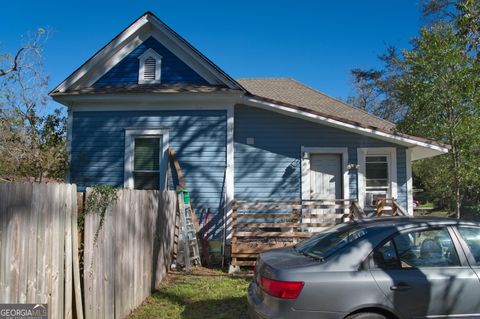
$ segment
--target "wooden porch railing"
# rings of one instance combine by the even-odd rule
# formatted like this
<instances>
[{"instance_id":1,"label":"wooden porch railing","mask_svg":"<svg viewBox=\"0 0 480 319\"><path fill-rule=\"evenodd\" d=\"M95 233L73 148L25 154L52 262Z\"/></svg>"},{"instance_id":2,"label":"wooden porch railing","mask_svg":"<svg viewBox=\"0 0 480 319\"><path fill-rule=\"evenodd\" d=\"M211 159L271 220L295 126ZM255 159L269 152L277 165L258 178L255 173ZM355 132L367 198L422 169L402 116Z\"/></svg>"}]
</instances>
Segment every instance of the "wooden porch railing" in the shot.
<instances>
[{"instance_id":1,"label":"wooden porch railing","mask_svg":"<svg viewBox=\"0 0 480 319\"><path fill-rule=\"evenodd\" d=\"M338 199L334 200L312 200L306 201L284 200L236 200L233 205L231 250L232 266L254 266L258 254L265 250L291 246L313 234L312 228L316 230L332 226L347 220L364 218L364 214L357 201L348 199Z\"/></svg>"},{"instance_id":2,"label":"wooden porch railing","mask_svg":"<svg viewBox=\"0 0 480 319\"><path fill-rule=\"evenodd\" d=\"M401 206L395 198L385 198L381 199L377 199L375 203L375 208L377 217L378 216L409 216L408 212Z\"/></svg>"}]
</instances>

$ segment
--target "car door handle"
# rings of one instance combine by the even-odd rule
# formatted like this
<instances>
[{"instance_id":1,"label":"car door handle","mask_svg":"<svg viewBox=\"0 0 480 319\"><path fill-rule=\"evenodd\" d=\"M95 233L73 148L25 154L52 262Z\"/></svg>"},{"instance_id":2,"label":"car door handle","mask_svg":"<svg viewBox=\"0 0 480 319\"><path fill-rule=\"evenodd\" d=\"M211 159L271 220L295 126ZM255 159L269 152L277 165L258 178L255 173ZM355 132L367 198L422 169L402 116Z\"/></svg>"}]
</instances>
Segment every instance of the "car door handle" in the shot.
<instances>
[{"instance_id":1,"label":"car door handle","mask_svg":"<svg viewBox=\"0 0 480 319\"><path fill-rule=\"evenodd\" d=\"M399 291L401 292L411 290L409 289L413 288L405 283L399 283L395 285L392 285L390 288L390 290L395 291Z\"/></svg>"}]
</instances>

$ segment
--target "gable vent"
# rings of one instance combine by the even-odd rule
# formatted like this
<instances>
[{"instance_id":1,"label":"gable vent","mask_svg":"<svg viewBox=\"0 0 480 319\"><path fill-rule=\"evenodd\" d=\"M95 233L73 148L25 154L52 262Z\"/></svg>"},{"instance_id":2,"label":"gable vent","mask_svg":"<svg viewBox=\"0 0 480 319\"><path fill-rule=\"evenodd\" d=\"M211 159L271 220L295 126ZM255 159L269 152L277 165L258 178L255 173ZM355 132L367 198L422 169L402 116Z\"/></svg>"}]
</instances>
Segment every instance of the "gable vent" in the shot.
<instances>
[{"instance_id":1,"label":"gable vent","mask_svg":"<svg viewBox=\"0 0 480 319\"><path fill-rule=\"evenodd\" d=\"M139 84L144 84L161 83L161 61L162 57L152 49L149 49L143 53L139 58Z\"/></svg>"},{"instance_id":2,"label":"gable vent","mask_svg":"<svg viewBox=\"0 0 480 319\"><path fill-rule=\"evenodd\" d=\"M156 61L154 58L150 57L145 60L144 69L144 80L149 81L155 80L156 62Z\"/></svg>"}]
</instances>

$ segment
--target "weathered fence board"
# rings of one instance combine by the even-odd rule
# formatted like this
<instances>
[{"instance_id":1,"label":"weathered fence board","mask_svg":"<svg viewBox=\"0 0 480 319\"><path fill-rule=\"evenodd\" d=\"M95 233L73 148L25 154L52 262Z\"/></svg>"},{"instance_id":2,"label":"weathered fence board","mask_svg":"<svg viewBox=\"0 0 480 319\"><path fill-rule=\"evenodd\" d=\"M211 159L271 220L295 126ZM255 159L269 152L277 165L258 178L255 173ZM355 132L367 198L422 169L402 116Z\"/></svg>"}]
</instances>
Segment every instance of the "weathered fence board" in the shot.
<instances>
[{"instance_id":1,"label":"weathered fence board","mask_svg":"<svg viewBox=\"0 0 480 319\"><path fill-rule=\"evenodd\" d=\"M108 209L103 227L94 241L100 220L97 214L86 215L84 230L84 285L82 290L80 271L78 220L77 204L84 205L82 197L77 198L82 201L77 203L76 185L63 184L0 183L0 303L49 303L49 318L83 319L110 318L124 318L146 298L159 284L171 263L174 238L176 207L176 194L172 192L120 190L118 202Z\"/></svg>"},{"instance_id":2,"label":"weathered fence board","mask_svg":"<svg viewBox=\"0 0 480 319\"><path fill-rule=\"evenodd\" d=\"M77 193L72 192L71 196L73 212L71 217L72 233L72 245L73 267L73 294L75 298L75 314L77 319L84 319L81 284L80 269L79 250L78 221L78 213L77 209L73 209L78 207L77 197Z\"/></svg>"},{"instance_id":3,"label":"weathered fence board","mask_svg":"<svg viewBox=\"0 0 480 319\"><path fill-rule=\"evenodd\" d=\"M101 220L97 214L88 214L85 219L85 231L84 235L85 251L84 281L85 295L85 315L86 319L95 318L123 318L142 303L158 285L165 274L170 264L173 241L173 236L176 208L176 194L172 192L125 190L120 190L115 204L107 210L104 222L96 242L94 237ZM87 189L87 201L90 189Z\"/></svg>"},{"instance_id":4,"label":"weathered fence board","mask_svg":"<svg viewBox=\"0 0 480 319\"><path fill-rule=\"evenodd\" d=\"M76 194L76 186L67 184L0 183L0 303L49 303L49 318L72 318L73 256L72 218L76 218L76 205L73 199Z\"/></svg>"}]
</instances>

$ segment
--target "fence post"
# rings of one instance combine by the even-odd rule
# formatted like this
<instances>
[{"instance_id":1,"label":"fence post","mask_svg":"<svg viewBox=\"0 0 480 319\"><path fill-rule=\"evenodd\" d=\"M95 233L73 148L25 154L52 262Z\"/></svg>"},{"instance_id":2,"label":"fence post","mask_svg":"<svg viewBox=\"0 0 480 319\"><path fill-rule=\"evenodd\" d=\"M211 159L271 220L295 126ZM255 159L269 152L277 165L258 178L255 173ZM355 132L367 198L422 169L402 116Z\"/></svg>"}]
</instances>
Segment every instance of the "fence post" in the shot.
<instances>
[{"instance_id":1,"label":"fence post","mask_svg":"<svg viewBox=\"0 0 480 319\"><path fill-rule=\"evenodd\" d=\"M236 266L237 264L237 259L233 254L236 250L237 238L235 234L237 225L236 227L238 213L237 209L238 209L237 203L238 202L234 201L232 207L232 230L231 245L230 254L232 258L231 259L231 265Z\"/></svg>"},{"instance_id":2,"label":"fence post","mask_svg":"<svg viewBox=\"0 0 480 319\"><path fill-rule=\"evenodd\" d=\"M297 228L295 224L297 224L299 219L298 216L298 211L295 206L295 204L292 204L291 222L291 226L290 230L292 233L292 239L295 244L296 242L297 244L298 240L296 236ZM300 205L302 205L301 203Z\"/></svg>"}]
</instances>

